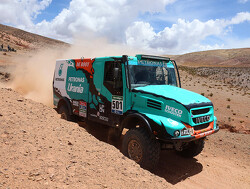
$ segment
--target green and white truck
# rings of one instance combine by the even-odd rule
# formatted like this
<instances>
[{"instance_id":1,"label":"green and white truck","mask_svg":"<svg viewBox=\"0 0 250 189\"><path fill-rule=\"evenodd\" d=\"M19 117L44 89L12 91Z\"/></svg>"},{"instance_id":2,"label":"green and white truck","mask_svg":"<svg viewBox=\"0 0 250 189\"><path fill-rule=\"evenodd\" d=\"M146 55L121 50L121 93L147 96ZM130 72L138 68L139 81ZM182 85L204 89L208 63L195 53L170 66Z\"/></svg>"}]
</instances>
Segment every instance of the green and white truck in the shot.
<instances>
[{"instance_id":1,"label":"green and white truck","mask_svg":"<svg viewBox=\"0 0 250 189\"><path fill-rule=\"evenodd\" d=\"M178 69L175 61L165 57L146 55L142 55L130 56L125 55L105 57L57 60L55 70L53 84L53 96L54 104L63 119L72 120L76 117L86 121L91 121L109 126L113 137L119 137L124 129L128 130L125 135L123 140L122 149L123 154L136 162L146 169L153 169L158 163L161 149L175 149L178 154L185 157L193 157L199 154L203 150L205 137L214 133L219 130L214 114L214 110L212 102L204 96L181 88L181 84Z\"/></svg>"}]
</instances>

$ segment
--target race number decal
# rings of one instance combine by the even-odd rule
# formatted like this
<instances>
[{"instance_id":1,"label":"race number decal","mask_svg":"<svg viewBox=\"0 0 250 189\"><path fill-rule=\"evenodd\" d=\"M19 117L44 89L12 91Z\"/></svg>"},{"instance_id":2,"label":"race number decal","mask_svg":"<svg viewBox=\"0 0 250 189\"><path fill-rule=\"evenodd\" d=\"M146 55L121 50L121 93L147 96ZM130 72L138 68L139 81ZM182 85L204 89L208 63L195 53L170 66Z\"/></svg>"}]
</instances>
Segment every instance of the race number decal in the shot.
<instances>
[{"instance_id":1,"label":"race number decal","mask_svg":"<svg viewBox=\"0 0 250 189\"><path fill-rule=\"evenodd\" d=\"M123 97L121 96L112 96L112 102L111 106L112 112L113 113L121 115L123 114Z\"/></svg>"}]
</instances>

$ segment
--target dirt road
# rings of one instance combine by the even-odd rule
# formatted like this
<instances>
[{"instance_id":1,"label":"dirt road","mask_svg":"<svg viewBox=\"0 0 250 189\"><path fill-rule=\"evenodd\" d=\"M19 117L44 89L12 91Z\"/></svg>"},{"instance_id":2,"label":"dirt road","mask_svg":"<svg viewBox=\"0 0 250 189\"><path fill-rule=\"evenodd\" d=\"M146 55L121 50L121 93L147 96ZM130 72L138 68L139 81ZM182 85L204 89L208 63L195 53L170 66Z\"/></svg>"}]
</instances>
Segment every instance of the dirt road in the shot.
<instances>
[{"instance_id":1,"label":"dirt road","mask_svg":"<svg viewBox=\"0 0 250 189\"><path fill-rule=\"evenodd\" d=\"M123 156L120 152L120 147L121 141L112 145L106 143L107 133L105 128L101 128L97 125L92 127L82 123L78 124L68 122L61 120L59 115L51 108L39 103L24 98L16 92L12 90L0 88L0 188L116 188L188 188L250 188L250 179L248 173L250 167L249 162L249 135L244 134L232 133L223 130L208 138L204 151L198 157L187 160L177 156L173 151L162 151L160 162L155 172L151 173L141 168L132 161Z\"/></svg>"}]
</instances>

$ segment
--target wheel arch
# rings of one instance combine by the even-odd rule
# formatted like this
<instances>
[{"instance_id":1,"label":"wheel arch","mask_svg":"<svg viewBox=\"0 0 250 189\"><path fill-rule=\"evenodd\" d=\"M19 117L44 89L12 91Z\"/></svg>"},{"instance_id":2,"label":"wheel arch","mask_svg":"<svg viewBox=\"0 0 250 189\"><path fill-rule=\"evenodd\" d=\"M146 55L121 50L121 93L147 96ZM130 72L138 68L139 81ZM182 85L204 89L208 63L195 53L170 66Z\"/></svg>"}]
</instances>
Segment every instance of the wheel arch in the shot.
<instances>
[{"instance_id":1,"label":"wheel arch","mask_svg":"<svg viewBox=\"0 0 250 189\"><path fill-rule=\"evenodd\" d=\"M64 97L60 99L58 103L57 109L59 112L60 107L64 105L68 108L70 116L71 115L73 115L72 107L69 99L65 97Z\"/></svg>"},{"instance_id":2,"label":"wheel arch","mask_svg":"<svg viewBox=\"0 0 250 189\"><path fill-rule=\"evenodd\" d=\"M133 114L128 114L124 120L122 121L121 126L121 130L123 130L125 128L129 129L134 128L136 128L137 125L140 125L140 127L145 127L149 133L150 135L154 136L152 132L152 130L151 126L149 122L145 116L139 113L131 113Z\"/></svg>"}]
</instances>

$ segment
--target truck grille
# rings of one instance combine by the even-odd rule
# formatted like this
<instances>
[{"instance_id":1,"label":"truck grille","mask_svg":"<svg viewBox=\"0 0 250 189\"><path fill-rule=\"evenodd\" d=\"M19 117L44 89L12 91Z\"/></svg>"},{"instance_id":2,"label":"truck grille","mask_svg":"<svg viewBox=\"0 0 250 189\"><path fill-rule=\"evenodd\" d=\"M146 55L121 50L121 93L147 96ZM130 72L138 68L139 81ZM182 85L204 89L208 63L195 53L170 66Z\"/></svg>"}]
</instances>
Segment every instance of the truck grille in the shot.
<instances>
[{"instance_id":1,"label":"truck grille","mask_svg":"<svg viewBox=\"0 0 250 189\"><path fill-rule=\"evenodd\" d=\"M162 108L161 107L161 103L160 102L148 99L147 102L147 107L154 108L154 109L161 110Z\"/></svg>"},{"instance_id":2,"label":"truck grille","mask_svg":"<svg viewBox=\"0 0 250 189\"><path fill-rule=\"evenodd\" d=\"M192 119L195 124L199 124L210 121L211 116L209 115L205 116L204 116L193 118Z\"/></svg>"},{"instance_id":3,"label":"truck grille","mask_svg":"<svg viewBox=\"0 0 250 189\"><path fill-rule=\"evenodd\" d=\"M204 114L208 113L210 109L209 108L205 108L203 109L191 110L191 113L194 115Z\"/></svg>"},{"instance_id":4,"label":"truck grille","mask_svg":"<svg viewBox=\"0 0 250 189\"><path fill-rule=\"evenodd\" d=\"M205 124L198 125L193 127L195 131L201 130L207 128L209 125L209 123L205 123Z\"/></svg>"}]
</instances>

